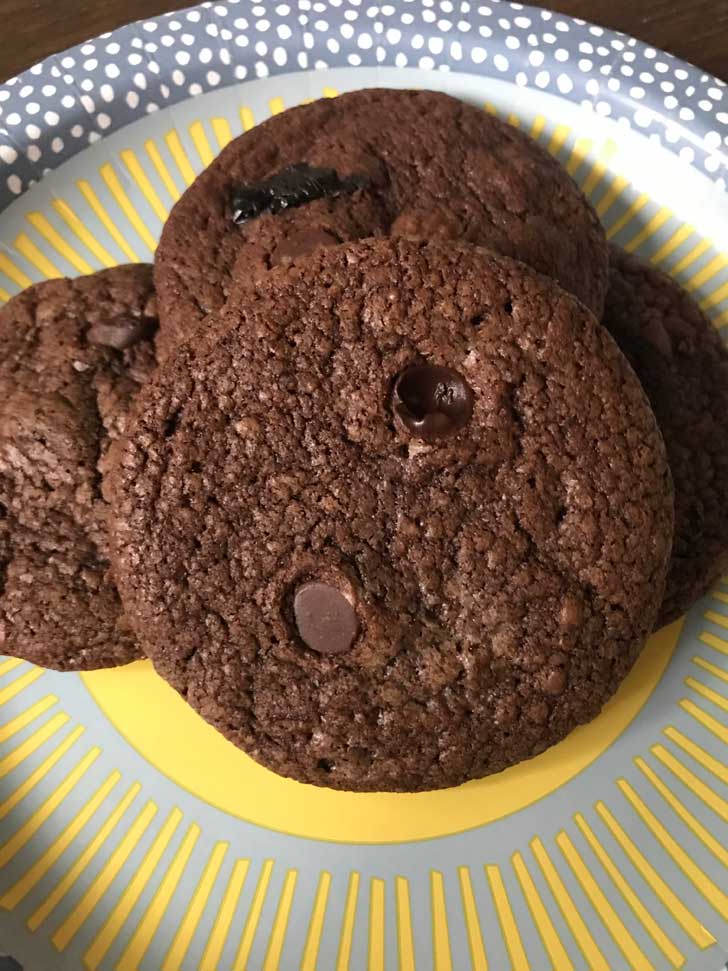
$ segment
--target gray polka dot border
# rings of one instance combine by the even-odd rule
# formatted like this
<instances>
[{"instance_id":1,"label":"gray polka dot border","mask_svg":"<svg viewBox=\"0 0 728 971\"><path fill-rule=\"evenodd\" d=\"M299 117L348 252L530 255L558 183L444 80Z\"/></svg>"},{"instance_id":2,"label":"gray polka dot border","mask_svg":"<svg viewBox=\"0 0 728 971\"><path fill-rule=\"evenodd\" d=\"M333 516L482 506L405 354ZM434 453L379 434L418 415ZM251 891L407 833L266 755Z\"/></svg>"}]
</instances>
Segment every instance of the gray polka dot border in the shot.
<instances>
[{"instance_id":1,"label":"gray polka dot border","mask_svg":"<svg viewBox=\"0 0 728 971\"><path fill-rule=\"evenodd\" d=\"M241 81L294 71L378 65L470 73L550 92L654 138L725 187L728 180L728 90L725 83L671 56L627 36L567 16L503 0L400 0L376 5L366 0L252 0L225 0L131 24L49 58L0 86L0 211L37 179L106 134L165 106Z\"/></svg>"}]
</instances>

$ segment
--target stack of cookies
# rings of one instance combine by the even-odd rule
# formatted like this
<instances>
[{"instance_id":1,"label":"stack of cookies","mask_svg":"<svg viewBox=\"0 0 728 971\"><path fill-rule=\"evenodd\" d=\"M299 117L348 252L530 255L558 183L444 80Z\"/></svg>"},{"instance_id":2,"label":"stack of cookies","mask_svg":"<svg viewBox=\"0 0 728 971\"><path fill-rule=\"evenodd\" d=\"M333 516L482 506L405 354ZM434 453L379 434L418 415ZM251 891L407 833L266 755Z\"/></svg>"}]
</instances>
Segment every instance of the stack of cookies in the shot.
<instances>
[{"instance_id":1,"label":"stack of cookies","mask_svg":"<svg viewBox=\"0 0 728 971\"><path fill-rule=\"evenodd\" d=\"M728 357L709 321L673 281L608 245L594 211L567 174L530 138L480 110L436 92L377 89L312 103L278 115L232 142L179 200L165 226L153 268L136 266L34 286L0 310L0 641L2 651L63 671L118 665L143 656L206 720L262 765L304 782L351 790L421 790L457 785L534 756L597 714L631 668L649 634L690 607L728 563Z\"/></svg>"}]
</instances>

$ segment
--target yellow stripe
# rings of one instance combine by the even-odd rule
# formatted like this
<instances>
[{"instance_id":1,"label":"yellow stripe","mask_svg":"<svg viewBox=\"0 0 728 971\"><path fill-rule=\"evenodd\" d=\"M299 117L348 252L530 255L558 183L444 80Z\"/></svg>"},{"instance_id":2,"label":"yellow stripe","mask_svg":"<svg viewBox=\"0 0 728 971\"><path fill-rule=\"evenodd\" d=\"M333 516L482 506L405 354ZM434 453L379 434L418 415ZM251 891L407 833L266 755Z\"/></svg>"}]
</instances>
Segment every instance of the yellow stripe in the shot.
<instances>
[{"instance_id":1,"label":"yellow stripe","mask_svg":"<svg viewBox=\"0 0 728 971\"><path fill-rule=\"evenodd\" d=\"M4 819L40 781L44 778L63 756L75 743L85 730L82 726L72 731L56 749L0 804L0 819Z\"/></svg>"},{"instance_id":2,"label":"yellow stripe","mask_svg":"<svg viewBox=\"0 0 728 971\"><path fill-rule=\"evenodd\" d=\"M708 282L713 277L728 265L728 257L722 252L711 259L706 265L696 272L684 283L684 287L688 292L692 292Z\"/></svg>"},{"instance_id":3,"label":"yellow stripe","mask_svg":"<svg viewBox=\"0 0 728 971\"><path fill-rule=\"evenodd\" d=\"M483 108L485 112L491 115L498 115L498 112L494 104L490 102L484 102Z\"/></svg>"},{"instance_id":4,"label":"yellow stripe","mask_svg":"<svg viewBox=\"0 0 728 971\"><path fill-rule=\"evenodd\" d=\"M606 231L607 238L611 239L619 233L647 204L650 200L648 195L643 193L634 200L623 214Z\"/></svg>"},{"instance_id":5,"label":"yellow stripe","mask_svg":"<svg viewBox=\"0 0 728 971\"><path fill-rule=\"evenodd\" d=\"M617 144L610 139L605 142L599 155L588 174L581 187L585 195L590 196L609 170L606 162L610 160L615 154L617 150Z\"/></svg>"},{"instance_id":6,"label":"yellow stripe","mask_svg":"<svg viewBox=\"0 0 728 971\"><path fill-rule=\"evenodd\" d=\"M60 199L53 199L52 205L57 214L68 226L73 233L79 240L96 258L104 267L110 268L116 266L117 262L105 248L96 239L66 202Z\"/></svg>"},{"instance_id":7,"label":"yellow stripe","mask_svg":"<svg viewBox=\"0 0 728 971\"><path fill-rule=\"evenodd\" d=\"M359 873L353 871L350 876L339 944L336 966L336 971L349 971L349 964L351 952L360 880Z\"/></svg>"},{"instance_id":8,"label":"yellow stripe","mask_svg":"<svg viewBox=\"0 0 728 971\"><path fill-rule=\"evenodd\" d=\"M715 611L709 610L704 615L706 619L728 630L728 617L725 616Z\"/></svg>"},{"instance_id":9,"label":"yellow stripe","mask_svg":"<svg viewBox=\"0 0 728 971\"><path fill-rule=\"evenodd\" d=\"M115 851L77 904L52 935L51 941L58 950L63 950L67 946L102 898L143 835L157 812L157 807L149 801L139 814Z\"/></svg>"},{"instance_id":10,"label":"yellow stripe","mask_svg":"<svg viewBox=\"0 0 728 971\"><path fill-rule=\"evenodd\" d=\"M26 234L22 233L17 236L14 242L14 246L25 258L29 262L34 265L45 278L51 279L63 277L62 271L42 253Z\"/></svg>"},{"instance_id":11,"label":"yellow stripe","mask_svg":"<svg viewBox=\"0 0 728 971\"><path fill-rule=\"evenodd\" d=\"M11 299L11 295L8 291L1 287L0 288L0 301L3 303L7 303Z\"/></svg>"},{"instance_id":12,"label":"yellow stripe","mask_svg":"<svg viewBox=\"0 0 728 971\"><path fill-rule=\"evenodd\" d=\"M543 903L531 876L520 853L516 852L512 857L512 864L543 945L552 963L553 971L574 971L573 965L561 942L559 935Z\"/></svg>"},{"instance_id":13,"label":"yellow stripe","mask_svg":"<svg viewBox=\"0 0 728 971\"><path fill-rule=\"evenodd\" d=\"M556 842L572 869L580 885L591 902L600 918L629 963L631 971L653 971L652 965L631 935L623 922L608 900L566 833L562 830L556 838Z\"/></svg>"},{"instance_id":14,"label":"yellow stripe","mask_svg":"<svg viewBox=\"0 0 728 971\"><path fill-rule=\"evenodd\" d=\"M43 824L60 805L97 758L102 750L94 746L68 774L55 790L12 836L0 848L0 870L24 847Z\"/></svg>"},{"instance_id":15,"label":"yellow stripe","mask_svg":"<svg viewBox=\"0 0 728 971\"><path fill-rule=\"evenodd\" d=\"M337 89L329 86L325 86L322 92L322 96L326 98L332 98L337 97L339 93Z\"/></svg>"},{"instance_id":16,"label":"yellow stripe","mask_svg":"<svg viewBox=\"0 0 728 971\"><path fill-rule=\"evenodd\" d=\"M728 657L728 641L727 641L708 632L702 632L699 638L700 640L720 653Z\"/></svg>"},{"instance_id":17,"label":"yellow stripe","mask_svg":"<svg viewBox=\"0 0 728 971\"><path fill-rule=\"evenodd\" d=\"M697 946L704 949L716 943L715 939L689 911L644 856L604 804L599 801L595 807L603 821L635 867L671 915Z\"/></svg>"},{"instance_id":18,"label":"yellow stripe","mask_svg":"<svg viewBox=\"0 0 728 971\"><path fill-rule=\"evenodd\" d=\"M46 711L52 707L58 702L58 698L53 695L49 695L32 705L24 711L7 722L0 726L0 743L4 743Z\"/></svg>"},{"instance_id":19,"label":"yellow stripe","mask_svg":"<svg viewBox=\"0 0 728 971\"><path fill-rule=\"evenodd\" d=\"M195 180L195 174L188 157L183 147L177 131L173 129L168 132L165 136L165 141L170 152L175 161L182 176L186 184L189 185Z\"/></svg>"},{"instance_id":20,"label":"yellow stripe","mask_svg":"<svg viewBox=\"0 0 728 971\"><path fill-rule=\"evenodd\" d=\"M694 833L725 867L728 867L728 850L718 841L710 833L669 789L668 787L641 758L636 758L635 763L664 799L690 830Z\"/></svg>"},{"instance_id":21,"label":"yellow stripe","mask_svg":"<svg viewBox=\"0 0 728 971\"><path fill-rule=\"evenodd\" d=\"M93 971L98 967L121 930L156 869L182 818L180 810L175 808L169 815L134 874L130 878L122 895L104 923L84 956L85 965Z\"/></svg>"},{"instance_id":22,"label":"yellow stripe","mask_svg":"<svg viewBox=\"0 0 728 971\"><path fill-rule=\"evenodd\" d=\"M45 670L41 668L31 668L30 670L0 690L0 706L4 705L40 678Z\"/></svg>"},{"instance_id":23,"label":"yellow stripe","mask_svg":"<svg viewBox=\"0 0 728 971\"><path fill-rule=\"evenodd\" d=\"M120 156L127 169L155 213L163 224L166 220L168 212L146 174L133 150L128 149L121 152Z\"/></svg>"},{"instance_id":24,"label":"yellow stripe","mask_svg":"<svg viewBox=\"0 0 728 971\"><path fill-rule=\"evenodd\" d=\"M270 114L273 116L282 113L285 109L285 105L282 97L274 97L268 101Z\"/></svg>"},{"instance_id":25,"label":"yellow stripe","mask_svg":"<svg viewBox=\"0 0 728 971\"><path fill-rule=\"evenodd\" d=\"M199 965L199 971L217 971L220 957L227 938L232 921L249 868L249 859L240 859L235 862L225 892L224 896Z\"/></svg>"},{"instance_id":26,"label":"yellow stripe","mask_svg":"<svg viewBox=\"0 0 728 971\"><path fill-rule=\"evenodd\" d=\"M542 115L537 115L533 122L530 130L530 134L533 139L538 139L543 131L545 126L546 118Z\"/></svg>"},{"instance_id":27,"label":"yellow stripe","mask_svg":"<svg viewBox=\"0 0 728 971\"><path fill-rule=\"evenodd\" d=\"M248 960L267 892L273 867L273 861L269 859L263 863L253 899L242 935L232 971L246 971Z\"/></svg>"},{"instance_id":28,"label":"yellow stripe","mask_svg":"<svg viewBox=\"0 0 728 971\"><path fill-rule=\"evenodd\" d=\"M508 124L515 128L520 128L521 120L518 116L511 112L507 117Z\"/></svg>"},{"instance_id":29,"label":"yellow stripe","mask_svg":"<svg viewBox=\"0 0 728 971\"><path fill-rule=\"evenodd\" d=\"M430 870L430 879L432 914L432 934L434 971L452 971L452 962L443 875L438 871Z\"/></svg>"},{"instance_id":30,"label":"yellow stripe","mask_svg":"<svg viewBox=\"0 0 728 971\"><path fill-rule=\"evenodd\" d=\"M691 661L703 670L711 674L715 677L724 682L728 683L728 673L711 662L699 656L694 656Z\"/></svg>"},{"instance_id":31,"label":"yellow stripe","mask_svg":"<svg viewBox=\"0 0 728 971\"><path fill-rule=\"evenodd\" d=\"M240 107L240 114L243 130L247 131L251 129L255 126L255 122L253 114L250 108L246 106Z\"/></svg>"},{"instance_id":32,"label":"yellow stripe","mask_svg":"<svg viewBox=\"0 0 728 971\"><path fill-rule=\"evenodd\" d=\"M78 180L77 187L101 223L128 259L132 262L140 262L139 258L119 230L89 183L85 180Z\"/></svg>"},{"instance_id":33,"label":"yellow stripe","mask_svg":"<svg viewBox=\"0 0 728 971\"><path fill-rule=\"evenodd\" d=\"M152 940L167 909L187 865L192 852L200 834L200 829L194 822L188 829L183 840L163 878L156 893L150 902L133 935L116 966L116 971L136 971Z\"/></svg>"},{"instance_id":34,"label":"yellow stripe","mask_svg":"<svg viewBox=\"0 0 728 971\"><path fill-rule=\"evenodd\" d=\"M547 147L549 152L554 155L560 151L569 135L572 129L565 125L559 125L555 128Z\"/></svg>"},{"instance_id":35,"label":"yellow stripe","mask_svg":"<svg viewBox=\"0 0 728 971\"><path fill-rule=\"evenodd\" d=\"M699 300L699 306L706 311L710 310L722 302L728 295L728 280L710 294Z\"/></svg>"},{"instance_id":36,"label":"yellow stripe","mask_svg":"<svg viewBox=\"0 0 728 971\"><path fill-rule=\"evenodd\" d=\"M182 963L187 953L192 938L197 928L221 867L229 845L227 842L217 842L214 847L202 875L198 885L193 895L162 965L162 971L176 971Z\"/></svg>"},{"instance_id":37,"label":"yellow stripe","mask_svg":"<svg viewBox=\"0 0 728 971\"><path fill-rule=\"evenodd\" d=\"M679 969L684 963L684 957L668 936L661 928L616 866L582 815L577 812L575 819L577 825L617 889L647 932L673 966Z\"/></svg>"},{"instance_id":38,"label":"yellow stripe","mask_svg":"<svg viewBox=\"0 0 728 971\"><path fill-rule=\"evenodd\" d=\"M59 713L48 720L28 738L21 743L0 761L0 779L4 778L12 770L34 752L49 738L71 719L64 713Z\"/></svg>"},{"instance_id":39,"label":"yellow stripe","mask_svg":"<svg viewBox=\"0 0 728 971\"><path fill-rule=\"evenodd\" d=\"M107 163L100 168L99 173L122 211L139 236L147 246L151 253L155 253L156 241L141 218L122 186L111 164Z\"/></svg>"},{"instance_id":40,"label":"yellow stripe","mask_svg":"<svg viewBox=\"0 0 728 971\"><path fill-rule=\"evenodd\" d=\"M650 263L656 265L663 262L695 232L695 227L689 224L684 224L678 229L672 235L650 258Z\"/></svg>"},{"instance_id":41,"label":"yellow stripe","mask_svg":"<svg viewBox=\"0 0 728 971\"><path fill-rule=\"evenodd\" d=\"M38 212L26 213L26 219L41 236L69 263L79 272L83 274L91 274L94 268L70 246L66 240L56 231L45 216Z\"/></svg>"},{"instance_id":42,"label":"yellow stripe","mask_svg":"<svg viewBox=\"0 0 728 971\"><path fill-rule=\"evenodd\" d=\"M289 869L285 877L263 964L263 971L279 971L280 959L285 940L298 874L295 869Z\"/></svg>"},{"instance_id":43,"label":"yellow stripe","mask_svg":"<svg viewBox=\"0 0 728 971\"><path fill-rule=\"evenodd\" d=\"M32 284L33 281L8 258L4 253L0 253L0 270L10 279L22 289L24 289Z\"/></svg>"},{"instance_id":44,"label":"yellow stripe","mask_svg":"<svg viewBox=\"0 0 728 971\"><path fill-rule=\"evenodd\" d=\"M320 877L309 924L301 963L299 971L316 971L318 955L324 923L331 882L331 873L322 870Z\"/></svg>"},{"instance_id":45,"label":"yellow stripe","mask_svg":"<svg viewBox=\"0 0 728 971\"><path fill-rule=\"evenodd\" d=\"M512 971L529 971L530 966L526 955L523 946L507 893L498 866L490 864L484 867L491 890L500 926L511 961Z\"/></svg>"},{"instance_id":46,"label":"yellow stripe","mask_svg":"<svg viewBox=\"0 0 728 971\"><path fill-rule=\"evenodd\" d=\"M705 768L712 773L728 786L728 767L713 757L693 741L673 727L669 726L663 729L663 733Z\"/></svg>"},{"instance_id":47,"label":"yellow stripe","mask_svg":"<svg viewBox=\"0 0 728 971\"><path fill-rule=\"evenodd\" d=\"M728 743L728 729L709 714L691 701L687 699L682 699L679 703L684 710L722 741Z\"/></svg>"},{"instance_id":48,"label":"yellow stripe","mask_svg":"<svg viewBox=\"0 0 728 971\"><path fill-rule=\"evenodd\" d=\"M597 204L595 208L598 215L603 218L612 206L630 184L629 181L622 176L618 175L614 179Z\"/></svg>"},{"instance_id":49,"label":"yellow stripe","mask_svg":"<svg viewBox=\"0 0 728 971\"><path fill-rule=\"evenodd\" d=\"M0 907L11 910L17 906L47 873L88 822L121 778L121 773L114 771L103 783L51 845L13 886L0 899Z\"/></svg>"},{"instance_id":50,"label":"yellow stripe","mask_svg":"<svg viewBox=\"0 0 728 971\"><path fill-rule=\"evenodd\" d=\"M191 124L188 130L200 158L204 167L209 166L214 159L214 153L213 153L206 135L203 124L200 120Z\"/></svg>"},{"instance_id":51,"label":"yellow stripe","mask_svg":"<svg viewBox=\"0 0 728 971\"><path fill-rule=\"evenodd\" d=\"M173 201L177 201L180 197L180 193L158 149L155 143L152 139L148 139L145 143L145 149L155 169L166 189Z\"/></svg>"},{"instance_id":52,"label":"yellow stripe","mask_svg":"<svg viewBox=\"0 0 728 971\"><path fill-rule=\"evenodd\" d=\"M711 597L723 603L728 604L728 594L717 590L711 591Z\"/></svg>"},{"instance_id":53,"label":"yellow stripe","mask_svg":"<svg viewBox=\"0 0 728 971\"><path fill-rule=\"evenodd\" d=\"M488 971L488 965L476 903L473 891L469 868L461 865L458 870L465 922L472 965L472 971Z\"/></svg>"},{"instance_id":54,"label":"yellow stripe","mask_svg":"<svg viewBox=\"0 0 728 971\"><path fill-rule=\"evenodd\" d=\"M689 266L702 256L712 245L712 241L708 239L703 239L698 243L669 270L672 275L677 275L683 272Z\"/></svg>"},{"instance_id":55,"label":"yellow stripe","mask_svg":"<svg viewBox=\"0 0 728 971\"><path fill-rule=\"evenodd\" d=\"M662 208L649 220L647 224L628 241L624 247L626 251L631 253L638 249L641 245L658 231L674 214L668 208Z\"/></svg>"},{"instance_id":56,"label":"yellow stripe","mask_svg":"<svg viewBox=\"0 0 728 971\"><path fill-rule=\"evenodd\" d=\"M371 878L370 885L369 924L368 947L368 971L383 971L384 966L385 914L385 882L378 878Z\"/></svg>"},{"instance_id":57,"label":"yellow stripe","mask_svg":"<svg viewBox=\"0 0 728 971\"><path fill-rule=\"evenodd\" d=\"M591 971L609 971L609 966L594 940L540 840L534 837L530 846L563 916L583 954L586 959Z\"/></svg>"},{"instance_id":58,"label":"yellow stripe","mask_svg":"<svg viewBox=\"0 0 728 971\"><path fill-rule=\"evenodd\" d=\"M395 882L396 921L398 949L399 971L415 971L415 959L409 888L408 879L397 875Z\"/></svg>"},{"instance_id":59,"label":"yellow stripe","mask_svg":"<svg viewBox=\"0 0 728 971\"><path fill-rule=\"evenodd\" d=\"M722 710L728 712L728 700L720 694L707 686L691 677L685 678L685 684L701 696L710 701Z\"/></svg>"},{"instance_id":60,"label":"yellow stripe","mask_svg":"<svg viewBox=\"0 0 728 971\"><path fill-rule=\"evenodd\" d=\"M593 146L593 142L591 139L582 137L577 139L572 149L571 154L566 164L566 168L570 175L574 175L584 162L588 156Z\"/></svg>"},{"instance_id":61,"label":"yellow stripe","mask_svg":"<svg viewBox=\"0 0 728 971\"><path fill-rule=\"evenodd\" d=\"M225 148L233 138L232 131L227 119L220 117L211 118L211 125L220 149Z\"/></svg>"},{"instance_id":62,"label":"yellow stripe","mask_svg":"<svg viewBox=\"0 0 728 971\"><path fill-rule=\"evenodd\" d=\"M0 677L10 672L25 663L23 659L19 658L8 658L0 664Z\"/></svg>"},{"instance_id":63,"label":"yellow stripe","mask_svg":"<svg viewBox=\"0 0 728 971\"><path fill-rule=\"evenodd\" d=\"M656 839L670 857L705 898L724 919L728 919L728 896L700 869L643 802L629 783L624 780L618 780L618 786Z\"/></svg>"},{"instance_id":64,"label":"yellow stripe","mask_svg":"<svg viewBox=\"0 0 728 971\"><path fill-rule=\"evenodd\" d=\"M651 748L652 754L662 762L678 779L719 816L728 821L728 803L704 783L667 750L662 745L656 745Z\"/></svg>"},{"instance_id":65,"label":"yellow stripe","mask_svg":"<svg viewBox=\"0 0 728 971\"><path fill-rule=\"evenodd\" d=\"M110 815L95 837L82 852L69 870L58 883L50 894L28 920L27 925L30 930L34 932L59 903L91 860L102 846L108 836L138 793L141 788L140 783L134 783L119 804Z\"/></svg>"}]
</instances>

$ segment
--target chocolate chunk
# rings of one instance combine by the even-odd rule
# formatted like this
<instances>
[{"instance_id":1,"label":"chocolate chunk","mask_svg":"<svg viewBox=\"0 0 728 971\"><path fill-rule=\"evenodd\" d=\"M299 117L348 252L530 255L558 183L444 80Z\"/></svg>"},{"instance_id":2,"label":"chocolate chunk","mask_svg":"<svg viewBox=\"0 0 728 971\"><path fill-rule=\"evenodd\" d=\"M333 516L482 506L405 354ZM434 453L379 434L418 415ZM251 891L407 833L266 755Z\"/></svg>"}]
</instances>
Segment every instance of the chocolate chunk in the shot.
<instances>
[{"instance_id":1,"label":"chocolate chunk","mask_svg":"<svg viewBox=\"0 0 728 971\"><path fill-rule=\"evenodd\" d=\"M296 592L294 599L294 613L299 634L309 648L323 654L340 654L349 650L358 632L358 621L352 604L339 590L325 583L313 581L303 584Z\"/></svg>"},{"instance_id":2,"label":"chocolate chunk","mask_svg":"<svg viewBox=\"0 0 728 971\"><path fill-rule=\"evenodd\" d=\"M302 162L285 168L269 179L235 189L232 198L233 222L240 224L266 213L276 214L286 209L298 207L317 199L337 197L343 193L352 193L366 186L368 180L363 176L349 176L341 178L333 168L320 168Z\"/></svg>"},{"instance_id":3,"label":"chocolate chunk","mask_svg":"<svg viewBox=\"0 0 728 971\"><path fill-rule=\"evenodd\" d=\"M137 319L126 317L121 317L109 322L92 324L87 333L87 341L92 344L121 351L125 350L143 340L149 340L157 326L151 319Z\"/></svg>"},{"instance_id":4,"label":"chocolate chunk","mask_svg":"<svg viewBox=\"0 0 728 971\"><path fill-rule=\"evenodd\" d=\"M412 435L429 441L456 434L468 423L472 415L474 399L473 392L465 380L458 372L451 368L431 365L412 366L401 374L394 385L393 400L394 411L402 424Z\"/></svg>"},{"instance_id":5,"label":"chocolate chunk","mask_svg":"<svg viewBox=\"0 0 728 971\"><path fill-rule=\"evenodd\" d=\"M319 229L304 229L282 240L276 247L271 256L270 262L272 266L276 266L285 260L291 260L307 255L320 247L326 247L338 245L340 241L336 236L329 232Z\"/></svg>"}]
</instances>

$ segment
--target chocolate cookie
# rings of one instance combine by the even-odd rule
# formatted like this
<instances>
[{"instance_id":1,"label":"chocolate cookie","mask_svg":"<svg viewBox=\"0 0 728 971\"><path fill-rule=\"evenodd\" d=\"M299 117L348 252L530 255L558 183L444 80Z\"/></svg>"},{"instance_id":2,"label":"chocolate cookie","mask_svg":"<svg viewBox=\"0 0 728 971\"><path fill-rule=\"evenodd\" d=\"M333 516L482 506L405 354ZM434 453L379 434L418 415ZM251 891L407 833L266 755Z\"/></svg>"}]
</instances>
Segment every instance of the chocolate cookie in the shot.
<instances>
[{"instance_id":1,"label":"chocolate cookie","mask_svg":"<svg viewBox=\"0 0 728 971\"><path fill-rule=\"evenodd\" d=\"M502 769L541 751L596 714L628 672L657 616L670 551L673 499L664 446L641 386L609 335L577 300L520 263L460 244L384 239L331 248L270 273L251 292L234 295L198 353L185 347L143 391L129 432L112 450L108 497L114 504L113 556L124 603L156 668L209 722L263 765L305 782L351 790L417 790L449 786Z\"/></svg>"},{"instance_id":2,"label":"chocolate cookie","mask_svg":"<svg viewBox=\"0 0 728 971\"><path fill-rule=\"evenodd\" d=\"M607 249L602 229L588 202L561 166L528 136L478 108L436 92L371 89L317 101L276 115L230 143L176 204L164 228L155 261L155 281L159 297L163 348L174 349L195 323L224 304L232 279L254 279L281 261L315 249L365 237L394 235L471 241L518 258L559 281L600 316L607 284Z\"/></svg>"},{"instance_id":3,"label":"chocolate cookie","mask_svg":"<svg viewBox=\"0 0 728 971\"><path fill-rule=\"evenodd\" d=\"M43 666L61 670L98 668L124 663L140 655L133 634L124 617L107 558L105 506L100 493L100 480L109 442L123 432L131 400L154 367L153 338L157 325L151 266L125 266L73 280L57 280L33 286L0 308L0 652L25 658Z\"/></svg>"},{"instance_id":4,"label":"chocolate cookie","mask_svg":"<svg viewBox=\"0 0 728 971\"><path fill-rule=\"evenodd\" d=\"M728 567L728 353L707 317L675 281L615 247L611 249L611 277L604 322L633 366L644 387L664 437L675 488L675 536L665 598L658 620L658 627L676 619L709 589L716 577Z\"/></svg>"}]
</instances>

